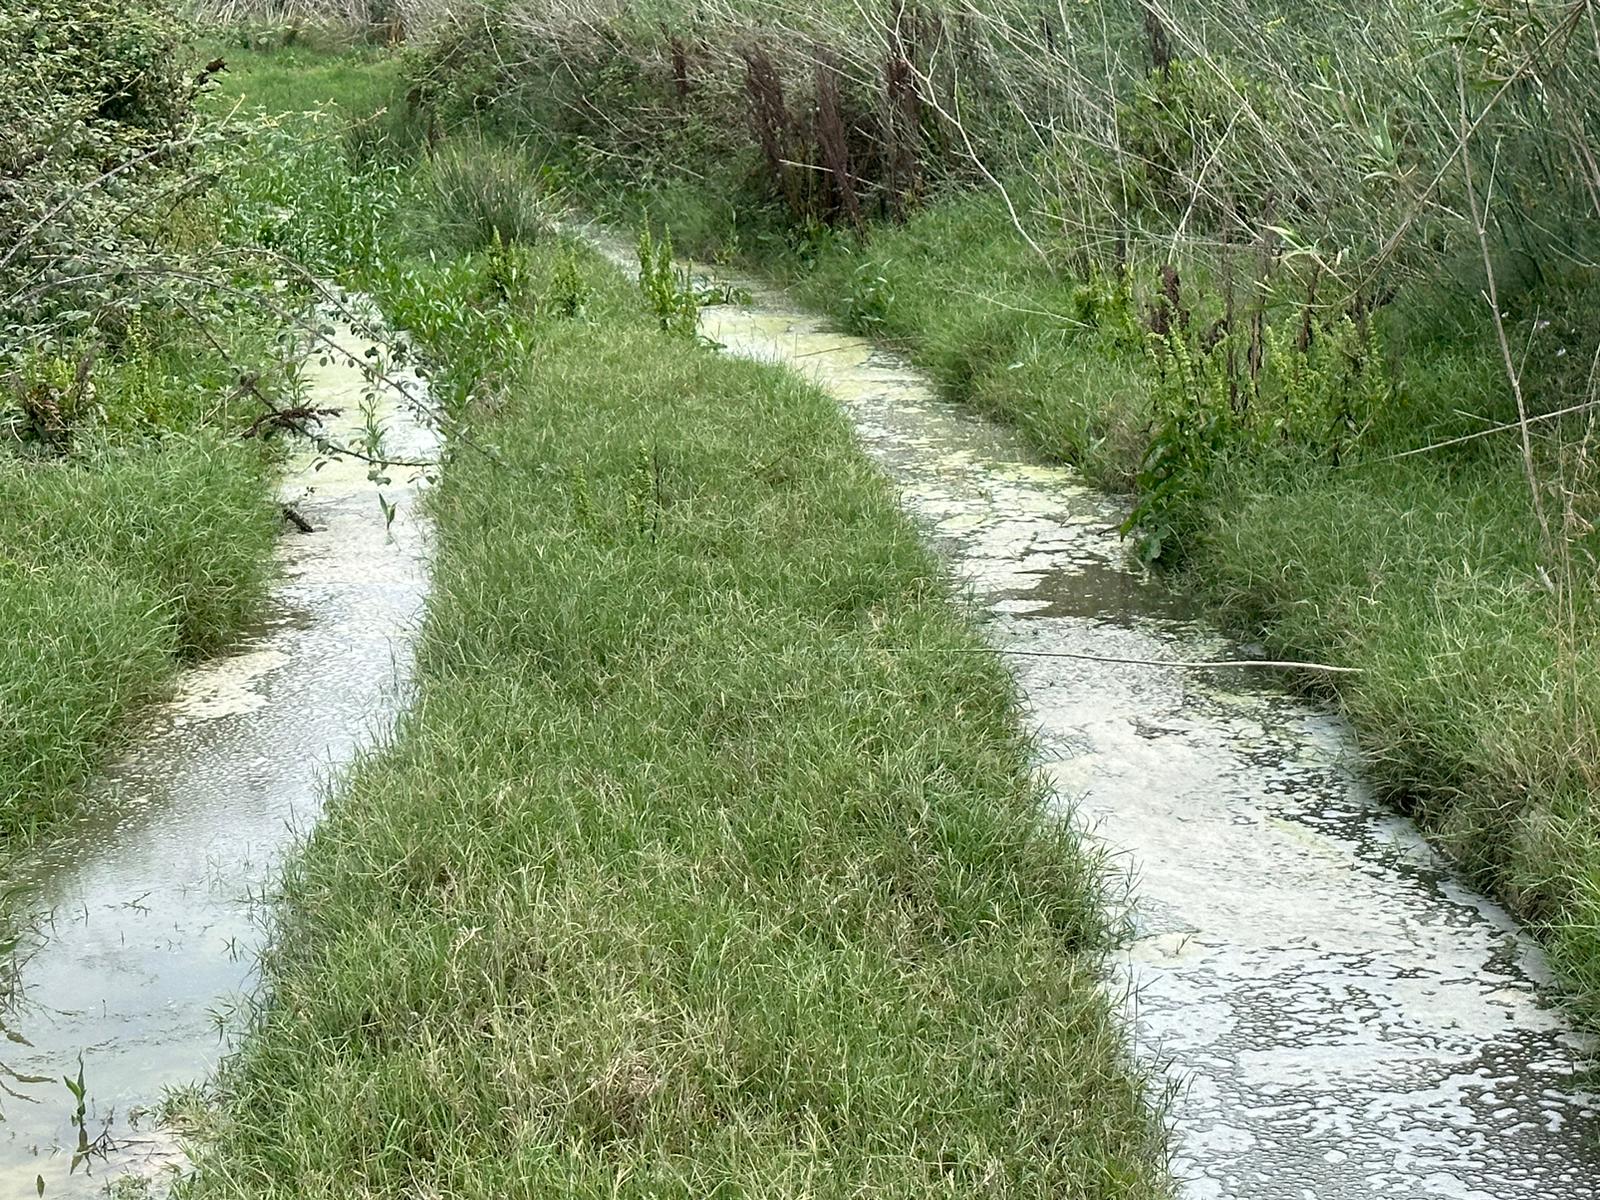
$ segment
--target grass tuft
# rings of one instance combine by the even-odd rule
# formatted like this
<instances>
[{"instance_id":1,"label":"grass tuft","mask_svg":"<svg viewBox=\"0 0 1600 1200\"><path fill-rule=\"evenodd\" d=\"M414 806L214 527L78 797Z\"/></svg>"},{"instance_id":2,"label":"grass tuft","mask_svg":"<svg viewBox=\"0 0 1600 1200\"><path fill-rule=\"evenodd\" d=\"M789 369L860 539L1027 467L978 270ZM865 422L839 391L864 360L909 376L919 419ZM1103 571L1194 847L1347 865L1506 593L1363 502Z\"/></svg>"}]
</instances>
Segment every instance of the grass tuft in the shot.
<instances>
[{"instance_id":1,"label":"grass tuft","mask_svg":"<svg viewBox=\"0 0 1600 1200\"><path fill-rule=\"evenodd\" d=\"M522 154L503 146L449 142L429 159L420 174L425 231L433 242L463 253L496 245L534 244L548 234L553 220L540 175Z\"/></svg>"},{"instance_id":2,"label":"grass tuft","mask_svg":"<svg viewBox=\"0 0 1600 1200\"><path fill-rule=\"evenodd\" d=\"M68 811L74 796L99 762L121 719L165 682L173 655L213 652L244 622L266 588L277 518L266 498L259 459L252 453L208 436L152 451L136 450L62 462L10 463L0 474L0 623L9 635L0 642L0 839L31 835Z\"/></svg>"}]
</instances>

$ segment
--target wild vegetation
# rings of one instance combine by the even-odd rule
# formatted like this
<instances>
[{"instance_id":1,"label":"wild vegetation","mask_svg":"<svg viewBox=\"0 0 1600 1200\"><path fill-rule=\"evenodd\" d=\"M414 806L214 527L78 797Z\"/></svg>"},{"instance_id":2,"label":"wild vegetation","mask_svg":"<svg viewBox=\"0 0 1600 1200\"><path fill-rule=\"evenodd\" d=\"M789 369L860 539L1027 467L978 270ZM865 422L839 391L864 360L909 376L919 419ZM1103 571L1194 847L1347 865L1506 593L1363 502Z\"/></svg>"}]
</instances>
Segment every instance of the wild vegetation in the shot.
<instances>
[{"instance_id":1,"label":"wild vegetation","mask_svg":"<svg viewBox=\"0 0 1600 1200\"><path fill-rule=\"evenodd\" d=\"M195 1196L873 1194L1163 1195L1162 1135L1102 984L1110 939L1097 856L1045 805L1008 678L951 604L939 569L828 397L780 370L729 359L683 335L697 298L651 241L642 287L552 231L553 204L519 156L462 139L401 174L396 214L362 280L413 343L470 454L457 450L431 500L438 538L414 704L391 741L358 763L286 875L257 1026L222 1078L223 1105L198 1152ZM328 219L319 154L284 142L285 170L261 172L297 229ZM272 85L277 56L237 58L227 86L247 98ZM343 57L305 85L355 89L381 69ZM362 161L404 161L362 135L339 139L353 173Z\"/></svg>"},{"instance_id":2,"label":"wild vegetation","mask_svg":"<svg viewBox=\"0 0 1600 1200\"><path fill-rule=\"evenodd\" d=\"M126 712L181 655L215 648L250 613L275 521L260 423L292 389L308 274L358 283L412 339L458 449L432 502L439 538L415 704L390 742L358 762L285 877L256 1026L228 1070L188 1188L198 1196L1007 1193L1124 1197L1164 1194L1161 1131L1104 989L1103 865L1039 792L1009 681L951 607L942 576L826 397L777 371L720 357L691 337L698 295L674 265L672 246L766 264L858 330L905 342L950 393L1018 424L1041 449L1130 494L1130 546L1186 575L1273 650L1358 668L1340 690L1383 785L1545 930L1581 1004L1600 1001L1600 823L1596 819L1592 489L1594 156L1597 17L1589 3L1407 0L1306 11L1261 0L928 1L924 4L463 0L432 21L426 5L339 4L360 45L321 55L313 0L237 0L220 67L186 60L167 8L60 0L5 20L34 57L7 79L0 277L7 455L0 463L1 668L0 835L58 815ZM553 230L552 213L578 199L643 229L638 289Z\"/></svg>"},{"instance_id":3,"label":"wild vegetation","mask_svg":"<svg viewBox=\"0 0 1600 1200\"><path fill-rule=\"evenodd\" d=\"M13 49L0 65L0 587L0 844L27 839L77 808L83 786L138 704L159 692L179 659L219 651L252 617L269 578L277 517L271 477L296 387L296 366L314 332L310 279L345 277L373 259L375 233L393 210L395 168L368 155L354 175L346 156L382 135L324 111L296 114L215 100L231 48L202 54L178 8L165 0L109 5L93 0L51 0L0 12L0 40ZM380 106L357 93L348 99L365 114Z\"/></svg>"},{"instance_id":4,"label":"wild vegetation","mask_svg":"<svg viewBox=\"0 0 1600 1200\"><path fill-rule=\"evenodd\" d=\"M1593 434L1600 328L1595 325L1600 18L1590 0L1400 0L1308 10L1267 0L1100 0L1075 6L983 0L867 5L750 0L575 5L538 0L477 0L413 27L410 98L425 122L517 144L586 205L631 222L643 206L682 248L778 269L851 328L906 343L950 393L1018 424L1040 449L1133 496L1128 532L1134 552L1183 572L1237 628L1277 653L1359 668L1339 686L1382 789L1415 812L1459 860L1544 930L1581 1004L1600 1004L1600 827L1592 801L1597 771Z\"/></svg>"},{"instance_id":5,"label":"wild vegetation","mask_svg":"<svg viewBox=\"0 0 1600 1200\"><path fill-rule=\"evenodd\" d=\"M222 239L202 168L213 133L192 109L204 74L180 41L173 11L158 1L110 6L90 0L52 0L0 12L0 40L9 48L0 67L0 452L0 799L0 842L30 835L66 812L131 706L158 689L178 655L215 651L247 619L266 579L274 524L262 451L232 435L262 408L241 384L241 363L261 367L280 358L272 329L214 286L227 278L197 265Z\"/></svg>"}]
</instances>

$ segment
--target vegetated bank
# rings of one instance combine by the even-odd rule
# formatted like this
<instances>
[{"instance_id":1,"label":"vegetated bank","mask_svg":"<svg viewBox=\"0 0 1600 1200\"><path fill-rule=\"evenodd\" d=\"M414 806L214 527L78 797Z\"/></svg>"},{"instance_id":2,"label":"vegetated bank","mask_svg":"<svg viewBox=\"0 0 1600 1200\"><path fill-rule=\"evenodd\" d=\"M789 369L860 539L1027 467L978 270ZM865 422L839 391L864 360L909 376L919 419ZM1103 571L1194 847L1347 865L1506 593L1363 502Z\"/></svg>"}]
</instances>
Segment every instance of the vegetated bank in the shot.
<instances>
[{"instance_id":1,"label":"vegetated bank","mask_svg":"<svg viewBox=\"0 0 1600 1200\"><path fill-rule=\"evenodd\" d=\"M1235 627L1276 654L1360 668L1339 685L1380 788L1411 809L1457 858L1544 932L1580 1006L1600 1004L1600 824L1592 801L1600 755L1593 525L1596 269L1597 16L1591 3L1306 6L1261 0L1131 0L1058 7L999 1L872 6L744 1L579 8L536 0L495 0L415 31L411 98L437 130L465 126L524 145L575 198L629 221L644 207L681 247L780 269L852 329L906 342L949 393L1017 424L1041 450L1134 497L1131 548L1181 569Z\"/></svg>"},{"instance_id":2,"label":"vegetated bank","mask_svg":"<svg viewBox=\"0 0 1600 1200\"><path fill-rule=\"evenodd\" d=\"M265 116L218 93L227 58L200 52L187 9L163 0L108 6L87 0L51 0L0 13L0 42L11 48L0 72L0 416L0 811L0 845L25 841L76 809L84 785L127 728L128 715L161 690L181 660L222 650L257 612L272 573L272 544L282 522L272 498L274 470L287 430L309 423L276 415L295 406L297 364L307 344L311 278L340 278L367 260L394 188L353 185L331 112ZM289 186L318 199L291 215L278 198ZM293 181L284 180L287 146L295 147Z\"/></svg>"},{"instance_id":3,"label":"vegetated bank","mask_svg":"<svg viewBox=\"0 0 1600 1200\"><path fill-rule=\"evenodd\" d=\"M194 111L199 69L178 34L181 24L163 0L108 6L83 0L49 0L0 12L0 129L0 512L0 844L31 835L68 811L131 707L158 690L180 656L215 651L248 618L265 585L276 518L268 499L268 457L236 435L263 407L239 387L241 365L264 371L276 358L271 325L207 284L228 278L204 266L228 235L219 199L201 183L212 135Z\"/></svg>"},{"instance_id":4,"label":"vegetated bank","mask_svg":"<svg viewBox=\"0 0 1600 1200\"><path fill-rule=\"evenodd\" d=\"M693 336L694 296L652 252L651 300L585 249L551 235L537 180L514 153L467 144L437 155L403 186L406 237L384 245L365 282L429 364L459 443L432 501L438 540L414 703L388 746L368 754L342 783L285 880L259 1021L222 1080L223 1106L197 1154L196 1196L973 1195L1161 1196L1162 1137L1102 983L1107 929L1099 863L1041 794L1009 680L953 606L940 571L830 398L783 371L721 356Z\"/></svg>"}]
</instances>

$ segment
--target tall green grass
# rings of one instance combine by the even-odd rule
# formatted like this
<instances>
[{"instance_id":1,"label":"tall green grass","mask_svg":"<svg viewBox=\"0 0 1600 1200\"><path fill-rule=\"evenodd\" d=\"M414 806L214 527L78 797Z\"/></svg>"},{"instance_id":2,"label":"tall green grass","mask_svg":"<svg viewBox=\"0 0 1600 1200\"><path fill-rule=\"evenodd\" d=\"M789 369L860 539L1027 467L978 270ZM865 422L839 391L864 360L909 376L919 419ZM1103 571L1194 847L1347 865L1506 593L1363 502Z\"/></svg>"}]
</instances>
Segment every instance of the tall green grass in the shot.
<instances>
[{"instance_id":1,"label":"tall green grass","mask_svg":"<svg viewBox=\"0 0 1600 1200\"><path fill-rule=\"evenodd\" d=\"M1311 472L1265 478L1247 475L1226 486L1192 573L1198 585L1237 626L1285 656L1309 655L1359 667L1363 674L1342 683L1338 697L1354 722L1373 782L1404 806L1476 877L1494 887L1545 934L1575 999L1591 1018L1600 1015L1600 829L1593 797L1600 782L1600 662L1592 597L1567 610L1541 580L1537 527L1513 451L1466 465L1397 464L1345 473Z\"/></svg>"},{"instance_id":2,"label":"tall green grass","mask_svg":"<svg viewBox=\"0 0 1600 1200\"><path fill-rule=\"evenodd\" d=\"M431 244L459 252L487 249L494 244L533 243L548 233L552 226L552 213L536 169L524 156L504 145L466 142L450 143L428 158L419 173L421 235Z\"/></svg>"},{"instance_id":3,"label":"tall green grass","mask_svg":"<svg viewBox=\"0 0 1600 1200\"><path fill-rule=\"evenodd\" d=\"M7 632L0 644L0 840L34 834L67 811L131 708L160 689L176 655L216 651L252 612L266 584L277 517L266 496L259 455L212 437L198 437L155 453L119 451L64 462L10 463L0 473L0 625Z\"/></svg>"},{"instance_id":4,"label":"tall green grass","mask_svg":"<svg viewBox=\"0 0 1600 1200\"><path fill-rule=\"evenodd\" d=\"M347 40L313 37L290 46L257 46L257 39L246 27L221 31L212 28L195 51L195 59L223 59L227 68L215 76L207 103L225 111L234 107L275 115L314 110L329 104L348 117L368 118L382 111L393 111L401 89L396 88L403 64L395 54L378 48L351 46Z\"/></svg>"},{"instance_id":5,"label":"tall green grass","mask_svg":"<svg viewBox=\"0 0 1600 1200\"><path fill-rule=\"evenodd\" d=\"M520 292L478 315L484 328L515 322L528 348L495 413L475 428L495 456L458 454L432 504L439 536L416 702L390 744L358 765L288 874L259 1026L223 1079L227 1103L196 1180L199 1196L966 1195L989 1189L1034 1196L1130 1197L1162 1194L1159 1137L1099 980L1108 939L1095 856L1043 802L1008 678L953 610L940 572L828 397L781 371L727 359L663 334L617 275L567 246L547 242L523 253ZM590 290L582 318L561 302L576 260Z\"/></svg>"}]
</instances>

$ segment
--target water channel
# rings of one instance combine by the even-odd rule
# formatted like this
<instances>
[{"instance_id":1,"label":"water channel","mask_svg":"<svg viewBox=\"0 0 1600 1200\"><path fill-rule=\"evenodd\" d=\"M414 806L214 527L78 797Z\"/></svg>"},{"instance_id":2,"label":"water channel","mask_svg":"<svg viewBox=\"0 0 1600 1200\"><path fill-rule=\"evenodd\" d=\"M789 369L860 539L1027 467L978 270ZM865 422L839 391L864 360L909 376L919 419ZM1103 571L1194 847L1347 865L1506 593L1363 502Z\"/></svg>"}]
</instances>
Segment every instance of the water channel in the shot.
<instances>
[{"instance_id":1,"label":"water channel","mask_svg":"<svg viewBox=\"0 0 1600 1200\"><path fill-rule=\"evenodd\" d=\"M862 441L968 590L974 615L1016 674L1045 754L1042 767L1073 811L1129 867L1136 937L1123 965L1140 1054L1173 1080L1174 1168L1183 1197L1249 1200L1342 1200L1347 1197L1584 1200L1600 1195L1600 1100L1579 1082L1595 1051L1554 1006L1550 974L1540 949L1498 905L1462 884L1407 820L1371 799L1360 783L1351 733L1331 711L1292 695L1281 677L1260 669L1199 670L1169 664L1247 658L1177 597L1128 566L1117 503L1029 453L1014 434L944 401L907 362L794 307L783 296L746 282L753 304L705 309L701 331L733 353L789 365L838 398Z\"/></svg>"},{"instance_id":2,"label":"water channel","mask_svg":"<svg viewBox=\"0 0 1600 1200\"><path fill-rule=\"evenodd\" d=\"M92 790L84 815L24 860L5 882L22 891L29 929L18 956L15 997L0 1017L0 1200L37 1197L102 1196L109 1181L128 1174L158 1177L182 1160L177 1134L162 1118L167 1089L203 1083L223 1053L251 988L262 934L262 904L284 852L317 816L328 776L389 727L404 700L412 639L425 600L427 530L415 502L424 480L418 470L393 466L375 483L366 461L305 450L284 474L281 494L313 530L288 530L278 544L279 579L262 620L226 655L186 668L168 699L140 717L131 738L134 749L111 766ZM305 403L340 410L321 430L331 443L354 446L366 433L365 403L383 434L384 454L424 460L437 446L418 410L426 391L416 376L394 371L377 387L363 365L370 341L342 322L302 366ZM85 1089L82 1119L66 1079L79 1080Z\"/></svg>"},{"instance_id":3,"label":"water channel","mask_svg":"<svg viewBox=\"0 0 1600 1200\"><path fill-rule=\"evenodd\" d=\"M1369 799L1355 769L1352 737L1337 718L1260 669L1199 670L1178 664L1240 657L1181 600L1126 565L1116 503L1030 455L1013 434L942 401L907 363L752 286L753 303L704 310L702 332L731 352L790 365L833 393L864 444L968 589L973 614L1016 672L1057 791L1130 870L1135 939L1121 964L1139 1053L1173 1080L1174 1168L1184 1197L1286 1200L1437 1196L1474 1200L1590 1200L1600 1179L1600 1100L1579 1082L1596 1050L1561 1015L1541 951L1497 905L1463 885L1405 819ZM21 1000L4 1014L0 1196L96 1194L109 1174L180 1161L175 1139L155 1121L165 1087L203 1079L224 1051L229 1005L248 993L260 937L260 900L285 849L316 815L327 775L390 725L405 696L410 641L426 594L426 528L416 514L417 480L398 468L382 488L349 459L293 471L285 486L316 531L282 540L282 578L267 619L230 655L188 670L171 700L144 717L136 750L108 771L85 817L26 864L38 914L21 963ZM306 369L312 396L345 409L346 436L355 435L365 375L341 357ZM426 457L433 435L392 397L382 407L392 455ZM81 1055L86 1093L82 1126L63 1076L76 1076Z\"/></svg>"}]
</instances>

